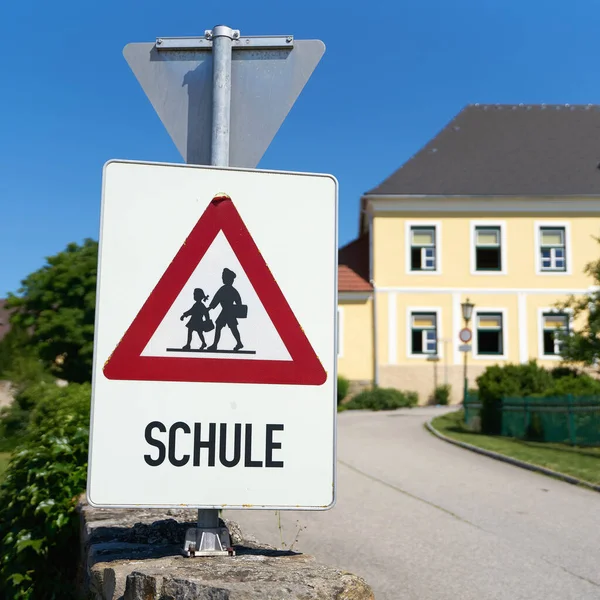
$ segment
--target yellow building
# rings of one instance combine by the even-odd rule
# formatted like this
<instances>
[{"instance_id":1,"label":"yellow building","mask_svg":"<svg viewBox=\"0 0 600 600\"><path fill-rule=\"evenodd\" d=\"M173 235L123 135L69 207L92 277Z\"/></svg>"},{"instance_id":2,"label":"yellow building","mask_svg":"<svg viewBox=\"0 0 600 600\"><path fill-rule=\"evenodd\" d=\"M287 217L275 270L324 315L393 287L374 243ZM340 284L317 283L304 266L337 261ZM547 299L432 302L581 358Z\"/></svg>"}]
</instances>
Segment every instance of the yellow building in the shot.
<instances>
[{"instance_id":1,"label":"yellow building","mask_svg":"<svg viewBox=\"0 0 600 600\"><path fill-rule=\"evenodd\" d=\"M592 282L584 272L585 265L599 255L600 210L600 106L518 105L468 105L431 141L396 172L362 197L359 238L339 251L339 373L354 382L418 391L421 404L427 403L436 384L450 383L453 403L462 401L463 359L458 332L464 327L461 305L467 298L474 304L468 373L470 386L487 365L523 362L536 358L543 366L554 367L560 359L560 341L555 331L576 327L569 315L557 312L557 302L587 292Z\"/></svg>"}]
</instances>

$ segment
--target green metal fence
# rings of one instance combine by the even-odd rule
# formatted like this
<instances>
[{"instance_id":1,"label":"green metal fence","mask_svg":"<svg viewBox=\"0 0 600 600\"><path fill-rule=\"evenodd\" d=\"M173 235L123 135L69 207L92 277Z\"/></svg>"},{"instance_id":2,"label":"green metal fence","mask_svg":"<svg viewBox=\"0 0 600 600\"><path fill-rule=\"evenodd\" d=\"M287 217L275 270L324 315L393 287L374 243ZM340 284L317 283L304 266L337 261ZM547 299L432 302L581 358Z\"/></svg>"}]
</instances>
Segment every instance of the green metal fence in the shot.
<instances>
[{"instance_id":1,"label":"green metal fence","mask_svg":"<svg viewBox=\"0 0 600 600\"><path fill-rule=\"evenodd\" d=\"M465 422L469 428L479 432L480 429L480 414L482 406L480 402L478 394L470 391L466 396L463 404L465 416Z\"/></svg>"},{"instance_id":2,"label":"green metal fence","mask_svg":"<svg viewBox=\"0 0 600 600\"><path fill-rule=\"evenodd\" d=\"M600 396L574 396L569 395L542 398L504 397L500 405L501 417L501 436L538 441L562 443L580 446L600 445ZM480 428L480 414L482 406L477 395L470 393L464 405L466 425L475 430Z\"/></svg>"},{"instance_id":3,"label":"green metal fence","mask_svg":"<svg viewBox=\"0 0 600 600\"><path fill-rule=\"evenodd\" d=\"M502 398L502 426L501 435L511 437L549 442L557 442L580 446L600 445L600 396L563 396L540 398Z\"/></svg>"}]
</instances>

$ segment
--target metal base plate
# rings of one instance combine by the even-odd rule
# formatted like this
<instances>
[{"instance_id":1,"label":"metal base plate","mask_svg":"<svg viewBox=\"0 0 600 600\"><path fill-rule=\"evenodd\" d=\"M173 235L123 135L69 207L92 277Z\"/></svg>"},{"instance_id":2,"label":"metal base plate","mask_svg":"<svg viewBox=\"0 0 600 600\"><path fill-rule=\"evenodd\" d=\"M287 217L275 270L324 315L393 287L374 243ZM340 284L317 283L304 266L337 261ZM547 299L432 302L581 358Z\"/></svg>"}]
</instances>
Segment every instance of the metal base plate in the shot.
<instances>
[{"instance_id":1,"label":"metal base plate","mask_svg":"<svg viewBox=\"0 0 600 600\"><path fill-rule=\"evenodd\" d=\"M191 528L186 531L185 542L184 541L183 555L187 557L212 556L234 556L235 552L232 546L229 532L226 527L218 527L216 528Z\"/></svg>"}]
</instances>

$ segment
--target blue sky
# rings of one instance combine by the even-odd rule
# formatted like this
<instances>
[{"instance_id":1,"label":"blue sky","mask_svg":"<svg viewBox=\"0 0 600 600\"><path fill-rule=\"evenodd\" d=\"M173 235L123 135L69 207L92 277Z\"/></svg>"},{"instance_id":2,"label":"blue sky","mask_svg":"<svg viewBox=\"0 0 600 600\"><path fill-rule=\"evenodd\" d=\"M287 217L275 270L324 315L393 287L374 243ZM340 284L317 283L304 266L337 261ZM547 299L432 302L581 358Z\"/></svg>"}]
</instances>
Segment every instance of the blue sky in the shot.
<instances>
[{"instance_id":1,"label":"blue sky","mask_svg":"<svg viewBox=\"0 0 600 600\"><path fill-rule=\"evenodd\" d=\"M123 58L121 49L130 41L152 41L157 37L196 35L221 22L239 30L244 35L292 34L299 39L322 39L328 47L324 57L261 162L259 168L334 173L340 182L340 243L348 243L357 233L359 196L385 178L413 154L467 103L600 103L599 53L600 7L597 0L558 2L551 0L430 0L407 2L373 0L366 2L321 0L238 2L107 0L100 2L24 0L0 3L3 53L0 93L0 297L18 288L21 280L69 242L98 236L102 165L111 158L172 162L183 162Z\"/></svg>"}]
</instances>

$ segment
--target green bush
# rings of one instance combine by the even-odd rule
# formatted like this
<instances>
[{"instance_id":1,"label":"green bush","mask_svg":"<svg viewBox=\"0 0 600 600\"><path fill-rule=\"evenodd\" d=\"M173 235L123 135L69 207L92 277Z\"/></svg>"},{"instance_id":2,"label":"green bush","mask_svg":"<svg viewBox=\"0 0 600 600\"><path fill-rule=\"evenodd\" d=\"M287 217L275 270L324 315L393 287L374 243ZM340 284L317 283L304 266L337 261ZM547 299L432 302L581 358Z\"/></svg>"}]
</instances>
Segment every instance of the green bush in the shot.
<instances>
[{"instance_id":1,"label":"green bush","mask_svg":"<svg viewBox=\"0 0 600 600\"><path fill-rule=\"evenodd\" d=\"M52 390L56 391L56 386L51 377L49 381L39 380L26 383L22 382L18 385L16 394L13 402L8 406L0 409L0 451L12 451L22 440L26 436L32 412L39 400L43 398L46 389Z\"/></svg>"},{"instance_id":2,"label":"green bush","mask_svg":"<svg viewBox=\"0 0 600 600\"><path fill-rule=\"evenodd\" d=\"M495 365L487 368L485 372L477 378L479 397L482 404L481 415L481 422L482 432L494 435L499 435L501 431L501 399L505 396L516 396L523 397L541 393L550 388L554 381L549 371L541 367L533 360L526 364L510 364L503 366Z\"/></svg>"},{"instance_id":3,"label":"green bush","mask_svg":"<svg viewBox=\"0 0 600 600\"><path fill-rule=\"evenodd\" d=\"M501 431L501 397L544 397L572 395L577 396L600 395L600 382L585 373L581 373L569 367L558 367L551 370L547 370L537 365L534 360L526 364L519 365L491 366L477 379L479 390L479 398L482 403L481 418L482 432L489 434L498 435ZM540 425L534 423L531 435L534 438L540 435Z\"/></svg>"},{"instance_id":4,"label":"green bush","mask_svg":"<svg viewBox=\"0 0 600 600\"><path fill-rule=\"evenodd\" d=\"M572 376L576 377L581 374L577 369L566 366L558 366L550 370L551 377L554 379L560 379L566 377Z\"/></svg>"},{"instance_id":5,"label":"green bush","mask_svg":"<svg viewBox=\"0 0 600 600\"><path fill-rule=\"evenodd\" d=\"M450 397L451 390L451 386L447 384L443 385L438 385L435 389L432 397L434 404L441 405L448 405Z\"/></svg>"},{"instance_id":6,"label":"green bush","mask_svg":"<svg viewBox=\"0 0 600 600\"><path fill-rule=\"evenodd\" d=\"M418 403L418 396L416 392L402 391L392 388L381 388L377 387L359 393L344 405L345 409L351 410L354 409L366 409L375 411L382 410L391 410L406 407L412 407Z\"/></svg>"},{"instance_id":7,"label":"green bush","mask_svg":"<svg viewBox=\"0 0 600 600\"><path fill-rule=\"evenodd\" d=\"M15 400L8 406L0 409L0 452L13 450L25 434L31 411L36 402L36 395L28 395L28 390L34 388L40 383L44 382L49 384L53 384L54 378L46 372L42 362L31 348L28 335L16 328L12 328L6 336L0 342L0 378L10 381Z\"/></svg>"},{"instance_id":8,"label":"green bush","mask_svg":"<svg viewBox=\"0 0 600 600\"><path fill-rule=\"evenodd\" d=\"M65 388L41 384L27 391L31 398L36 397L28 422L25 438L13 454L0 490L0 597L20 600L47 599L66 599L75 597L76 549L78 545L78 520L75 511L78 496L84 491L86 482L89 423L90 384L71 384Z\"/></svg>"},{"instance_id":9,"label":"green bush","mask_svg":"<svg viewBox=\"0 0 600 600\"><path fill-rule=\"evenodd\" d=\"M562 396L572 395L575 396L587 396L600 395L600 382L586 374L580 374L571 372L560 378L554 379L551 385L542 392L533 395L539 397Z\"/></svg>"},{"instance_id":10,"label":"green bush","mask_svg":"<svg viewBox=\"0 0 600 600\"><path fill-rule=\"evenodd\" d=\"M338 374L337 381L337 404L340 405L348 393L350 383L348 379Z\"/></svg>"},{"instance_id":11,"label":"green bush","mask_svg":"<svg viewBox=\"0 0 600 600\"><path fill-rule=\"evenodd\" d=\"M30 411L22 408L15 399L12 404L7 407L0 409L0 452L10 452L16 447L26 434L30 416Z\"/></svg>"},{"instance_id":12,"label":"green bush","mask_svg":"<svg viewBox=\"0 0 600 600\"><path fill-rule=\"evenodd\" d=\"M42 362L31 343L31 335L14 325L0 342L0 379L8 380L18 389L39 381L47 381L51 380Z\"/></svg>"}]
</instances>

